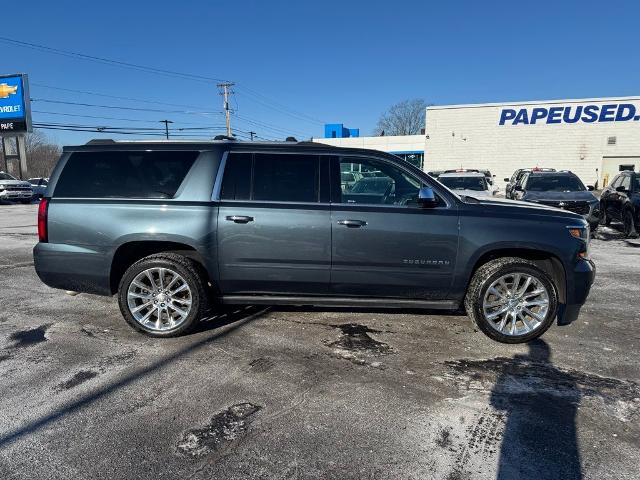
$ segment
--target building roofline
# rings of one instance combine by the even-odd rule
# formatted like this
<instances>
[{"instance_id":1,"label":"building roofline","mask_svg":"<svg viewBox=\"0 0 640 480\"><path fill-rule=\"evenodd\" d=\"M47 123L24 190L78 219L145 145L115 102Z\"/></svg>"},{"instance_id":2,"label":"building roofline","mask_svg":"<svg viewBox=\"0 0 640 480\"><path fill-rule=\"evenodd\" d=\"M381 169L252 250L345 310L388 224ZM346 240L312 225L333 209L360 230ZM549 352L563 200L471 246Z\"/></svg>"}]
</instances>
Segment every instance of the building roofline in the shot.
<instances>
[{"instance_id":1,"label":"building roofline","mask_svg":"<svg viewBox=\"0 0 640 480\"><path fill-rule=\"evenodd\" d=\"M544 100L500 102L488 103L460 104L426 106L426 110L437 110L451 109L474 108L493 107L510 106L532 105L553 104L581 103L592 102L608 102L631 101L640 101L640 96L622 96L618 97L583 98L579 99L566 99Z\"/></svg>"}]
</instances>

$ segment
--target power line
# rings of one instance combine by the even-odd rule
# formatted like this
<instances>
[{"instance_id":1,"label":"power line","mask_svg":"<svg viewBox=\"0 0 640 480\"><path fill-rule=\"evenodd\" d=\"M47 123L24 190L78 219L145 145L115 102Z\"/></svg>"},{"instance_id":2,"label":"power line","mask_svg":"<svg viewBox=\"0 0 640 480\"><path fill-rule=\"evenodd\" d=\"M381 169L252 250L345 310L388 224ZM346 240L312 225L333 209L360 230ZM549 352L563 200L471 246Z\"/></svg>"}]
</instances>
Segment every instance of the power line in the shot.
<instances>
[{"instance_id":1,"label":"power line","mask_svg":"<svg viewBox=\"0 0 640 480\"><path fill-rule=\"evenodd\" d=\"M57 100L35 98L30 100L33 102L41 102L57 104L71 105L88 107L103 108L123 110L140 111L160 113L188 114L193 115L222 115L222 112L192 111L163 110L159 109L152 109L133 107L128 107L85 103L79 102L73 102Z\"/></svg>"},{"instance_id":2,"label":"power line","mask_svg":"<svg viewBox=\"0 0 640 480\"><path fill-rule=\"evenodd\" d=\"M0 42L2 42L72 58L76 58L111 65L152 73L184 79L209 83L215 82L221 83L227 80L212 77L169 70L132 63L65 50L55 48L29 42L22 41L0 36ZM242 85L238 85L245 93L256 101L264 106L301 120L317 124L321 124L326 123L321 120L315 118L304 113L297 111L258 92Z\"/></svg>"},{"instance_id":3,"label":"power line","mask_svg":"<svg viewBox=\"0 0 640 480\"><path fill-rule=\"evenodd\" d=\"M144 99L106 94L94 92L66 88L31 82L29 86L36 86L44 88L52 89L52 90L96 96L121 100L131 101L168 106L198 109L201 107L196 106L180 104L162 102L154 100Z\"/></svg>"},{"instance_id":4,"label":"power line","mask_svg":"<svg viewBox=\"0 0 640 480\"><path fill-rule=\"evenodd\" d=\"M124 68L129 68L150 73L152 73L204 82L221 82L225 79L214 78L200 75L185 73L153 67L115 60L107 58L54 48L43 45L22 41L0 36L0 41L11 44L73 58L77 58L117 66Z\"/></svg>"}]
</instances>

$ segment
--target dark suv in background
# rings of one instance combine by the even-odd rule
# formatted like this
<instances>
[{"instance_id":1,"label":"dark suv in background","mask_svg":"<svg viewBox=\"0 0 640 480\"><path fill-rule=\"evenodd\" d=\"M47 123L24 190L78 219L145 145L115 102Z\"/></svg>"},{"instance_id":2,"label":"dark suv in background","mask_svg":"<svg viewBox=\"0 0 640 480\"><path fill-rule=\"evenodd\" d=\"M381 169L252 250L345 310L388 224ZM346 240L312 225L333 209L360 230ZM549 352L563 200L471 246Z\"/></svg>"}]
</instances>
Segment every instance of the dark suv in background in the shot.
<instances>
[{"instance_id":1,"label":"dark suv in background","mask_svg":"<svg viewBox=\"0 0 640 480\"><path fill-rule=\"evenodd\" d=\"M554 172L542 171L525 172L513 189L513 199L547 205L576 213L583 216L589 224L592 232L598 227L600 220L600 203L598 199L592 192L593 186L585 187L577 175L567 171Z\"/></svg>"},{"instance_id":2,"label":"dark suv in background","mask_svg":"<svg viewBox=\"0 0 640 480\"><path fill-rule=\"evenodd\" d=\"M588 254L589 230L586 221L576 214L533 204L459 197L420 170L395 156L377 151L341 148L302 142L269 143L225 141L198 143L161 142L92 142L83 146L67 147L52 176L38 215L39 242L34 249L35 267L40 278L51 287L104 295L118 294L120 308L126 321L137 330L156 336L174 336L192 329L207 309L223 304L303 305L386 308L420 308L454 310L462 307L484 333L496 340L509 343L524 342L541 335L557 318L559 324L571 323L585 301L596 272ZM376 178L385 188L356 189L343 174L353 172L353 179Z\"/></svg>"},{"instance_id":3,"label":"dark suv in background","mask_svg":"<svg viewBox=\"0 0 640 480\"><path fill-rule=\"evenodd\" d=\"M627 237L633 238L637 238L640 225L640 174L632 171L624 171L615 177L609 186L603 190L600 199L601 209L603 213L602 218L602 223L609 226L612 220L623 222L624 232Z\"/></svg>"}]
</instances>

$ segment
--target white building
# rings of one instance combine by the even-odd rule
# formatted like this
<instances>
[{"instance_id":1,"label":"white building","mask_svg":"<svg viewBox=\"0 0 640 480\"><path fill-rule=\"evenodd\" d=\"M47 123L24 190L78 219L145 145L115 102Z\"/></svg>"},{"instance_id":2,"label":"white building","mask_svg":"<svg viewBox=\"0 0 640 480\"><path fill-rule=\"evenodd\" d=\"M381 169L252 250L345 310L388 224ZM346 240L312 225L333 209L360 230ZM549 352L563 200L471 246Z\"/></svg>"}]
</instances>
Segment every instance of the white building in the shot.
<instances>
[{"instance_id":1,"label":"white building","mask_svg":"<svg viewBox=\"0 0 640 480\"><path fill-rule=\"evenodd\" d=\"M325 136L314 141L338 146L375 149L400 155L426 171L466 168L488 169L496 175L497 185L504 185L503 178L510 177L517 168L548 167L573 171L587 184L593 185L597 180L600 187L606 185L620 169L640 169L640 97L607 98L437 106L427 107L425 135L368 137L359 137L359 130L343 129L341 124L327 125Z\"/></svg>"},{"instance_id":2,"label":"white building","mask_svg":"<svg viewBox=\"0 0 640 480\"><path fill-rule=\"evenodd\" d=\"M432 106L426 112L425 170L438 170L462 167L488 169L497 176L498 185L503 178L511 176L515 169L539 166L570 170L578 175L585 184L594 184L597 179L600 186L606 185L620 169L640 169L640 97L635 97L608 98L466 105Z\"/></svg>"}]
</instances>

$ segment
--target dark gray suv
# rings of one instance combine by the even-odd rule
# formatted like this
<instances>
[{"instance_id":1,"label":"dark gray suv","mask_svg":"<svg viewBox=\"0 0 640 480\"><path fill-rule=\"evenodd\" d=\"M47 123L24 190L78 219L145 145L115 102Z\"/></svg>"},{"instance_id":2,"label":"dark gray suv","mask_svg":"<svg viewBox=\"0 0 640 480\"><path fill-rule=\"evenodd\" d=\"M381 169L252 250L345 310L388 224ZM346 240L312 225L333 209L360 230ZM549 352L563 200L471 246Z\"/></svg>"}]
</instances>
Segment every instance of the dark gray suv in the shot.
<instances>
[{"instance_id":1,"label":"dark gray suv","mask_svg":"<svg viewBox=\"0 0 640 480\"><path fill-rule=\"evenodd\" d=\"M548 207L496 199L483 200L458 196L423 172L392 155L376 151L332 147L314 143L248 143L224 140L204 143L92 141L83 146L65 148L39 209L39 242L34 250L35 266L42 281L55 288L105 295L118 294L122 315L131 326L150 335L166 337L186 333L209 310L225 304L303 305L381 308L463 309L483 332L497 341L512 343L528 341L542 334L557 319L562 326L575 319L594 279L595 268L588 254L589 228L580 215ZM341 181L347 172L354 178L380 178L363 189Z\"/></svg>"}]
</instances>

